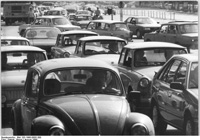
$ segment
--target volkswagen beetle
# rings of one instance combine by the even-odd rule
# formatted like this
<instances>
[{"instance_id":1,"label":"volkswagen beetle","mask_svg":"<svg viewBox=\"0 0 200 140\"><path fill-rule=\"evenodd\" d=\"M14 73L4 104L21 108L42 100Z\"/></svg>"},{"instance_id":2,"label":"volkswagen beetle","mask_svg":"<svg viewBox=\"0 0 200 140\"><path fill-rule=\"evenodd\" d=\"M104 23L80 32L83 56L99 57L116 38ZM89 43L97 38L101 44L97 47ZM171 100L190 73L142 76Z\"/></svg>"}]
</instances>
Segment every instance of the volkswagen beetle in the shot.
<instances>
[{"instance_id":1,"label":"volkswagen beetle","mask_svg":"<svg viewBox=\"0 0 200 140\"><path fill-rule=\"evenodd\" d=\"M84 58L62 58L58 59L52 59L36 64L29 69L25 85L25 91L23 97L15 102L12 107L12 127L14 131L14 135L154 135L154 127L150 118L143 114L132 112L131 113L128 101L135 99L139 92L135 91L129 92L127 97L117 69L103 61ZM96 77L96 76L100 76L96 80L92 79Z\"/></svg>"}]
</instances>

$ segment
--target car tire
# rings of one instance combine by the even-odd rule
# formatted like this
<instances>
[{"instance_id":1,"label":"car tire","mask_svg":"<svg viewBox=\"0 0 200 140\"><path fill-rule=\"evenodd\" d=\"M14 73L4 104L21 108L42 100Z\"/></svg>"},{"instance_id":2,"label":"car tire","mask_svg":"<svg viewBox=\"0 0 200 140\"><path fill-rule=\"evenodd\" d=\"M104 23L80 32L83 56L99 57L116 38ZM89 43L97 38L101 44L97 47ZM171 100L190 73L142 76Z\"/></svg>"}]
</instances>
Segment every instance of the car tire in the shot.
<instances>
[{"instance_id":1,"label":"car tire","mask_svg":"<svg viewBox=\"0 0 200 140\"><path fill-rule=\"evenodd\" d=\"M187 135L194 135L194 123L191 116L190 116L186 118L184 122L184 134Z\"/></svg>"},{"instance_id":2,"label":"car tire","mask_svg":"<svg viewBox=\"0 0 200 140\"><path fill-rule=\"evenodd\" d=\"M137 29L136 34L137 38L140 39L142 38L142 33L138 30Z\"/></svg>"},{"instance_id":3,"label":"car tire","mask_svg":"<svg viewBox=\"0 0 200 140\"><path fill-rule=\"evenodd\" d=\"M165 133L167 127L167 123L165 122L164 121L161 115L160 114L160 113L157 106L154 104L152 107L152 112L151 116L153 124L154 124L155 132L157 135L161 135Z\"/></svg>"}]
</instances>

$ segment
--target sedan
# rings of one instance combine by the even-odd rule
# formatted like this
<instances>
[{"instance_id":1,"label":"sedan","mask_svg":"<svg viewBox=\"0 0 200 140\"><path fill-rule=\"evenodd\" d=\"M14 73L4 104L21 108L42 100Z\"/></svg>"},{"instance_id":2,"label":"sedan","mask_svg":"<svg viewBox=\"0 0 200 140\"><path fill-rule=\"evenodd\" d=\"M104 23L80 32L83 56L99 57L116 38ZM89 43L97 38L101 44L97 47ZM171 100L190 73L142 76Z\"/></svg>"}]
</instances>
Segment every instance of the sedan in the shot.
<instances>
[{"instance_id":1,"label":"sedan","mask_svg":"<svg viewBox=\"0 0 200 140\"><path fill-rule=\"evenodd\" d=\"M171 58L155 75L152 82L152 94L151 103L152 119L154 124L155 130L157 134L162 134L165 132L167 124L169 124L182 131L187 135L198 135L198 94L198 71L199 73L198 66L198 55L192 54L186 54L182 55L178 55Z\"/></svg>"},{"instance_id":2,"label":"sedan","mask_svg":"<svg viewBox=\"0 0 200 140\"><path fill-rule=\"evenodd\" d=\"M73 31L68 31L62 32L58 34L55 46L51 48L51 58L61 58L68 57L74 53L77 43L78 40L83 37L92 36L98 36L98 34L94 32L85 30L71 30Z\"/></svg>"},{"instance_id":3,"label":"sedan","mask_svg":"<svg viewBox=\"0 0 200 140\"><path fill-rule=\"evenodd\" d=\"M49 59L51 56L51 47L55 46L57 35L62 32L57 28L55 27L30 27L26 29L24 33L24 37L30 40L31 45L36 46L42 49L46 50L48 57Z\"/></svg>"},{"instance_id":4,"label":"sedan","mask_svg":"<svg viewBox=\"0 0 200 140\"><path fill-rule=\"evenodd\" d=\"M1 46L17 45L27 45L25 46L30 45L30 41L26 38L18 36L1 36Z\"/></svg>"},{"instance_id":5,"label":"sedan","mask_svg":"<svg viewBox=\"0 0 200 140\"><path fill-rule=\"evenodd\" d=\"M25 28L32 27L44 26L49 27L57 27L61 31L65 31L77 29L81 29L80 28L79 26L72 25L70 21L66 18L62 16L40 16L39 18L38 16L32 24L24 24L20 25L18 31L21 36L22 36L24 32L27 29Z\"/></svg>"},{"instance_id":6,"label":"sedan","mask_svg":"<svg viewBox=\"0 0 200 140\"><path fill-rule=\"evenodd\" d=\"M12 45L14 46L5 47L1 47L1 85L2 89L1 93L2 105L3 110L11 112L10 111L11 107L15 100L21 98L23 91L27 72L28 68L35 64L36 63L46 60L47 58L45 50L43 50L39 48L31 46L19 45Z\"/></svg>"},{"instance_id":7,"label":"sedan","mask_svg":"<svg viewBox=\"0 0 200 140\"><path fill-rule=\"evenodd\" d=\"M79 15L74 15L73 21L72 19L71 22L73 25L80 26L82 29L87 27L87 24L92 20L92 16L89 14L90 15L82 14L77 14Z\"/></svg>"},{"instance_id":8,"label":"sedan","mask_svg":"<svg viewBox=\"0 0 200 140\"><path fill-rule=\"evenodd\" d=\"M138 102L136 107L132 106L134 108L130 108L134 111L137 111L149 115L150 111L150 97L151 99L150 88L151 82L154 75L154 71L156 71L162 67L169 58L175 54L180 54L187 53L187 50L182 46L176 44L161 42L133 42L135 43L130 43L128 44L122 49L118 64L116 66L119 70L121 72L121 76L125 86L125 88L128 92L132 90L136 90L141 92L140 102Z\"/></svg>"},{"instance_id":9,"label":"sedan","mask_svg":"<svg viewBox=\"0 0 200 140\"><path fill-rule=\"evenodd\" d=\"M64 58L62 59L52 59L37 64L30 68L28 72L23 97L15 102L12 107L12 127L15 135L61 135L59 136L66 135L154 135L154 129L153 124L150 118L143 114L131 112L127 100L135 99L134 95L138 94L140 92L134 91L127 94L130 96L125 96L126 94L117 69L102 61L95 60L84 58ZM100 80L93 80L96 78Z\"/></svg>"},{"instance_id":10,"label":"sedan","mask_svg":"<svg viewBox=\"0 0 200 140\"><path fill-rule=\"evenodd\" d=\"M130 17L129 17L123 22L127 23L128 26L131 31L132 31L133 35L135 35L138 37L136 38L141 38L143 37L145 33L147 33L155 31L159 29L161 25L153 19L149 17L143 16L132 16Z\"/></svg>"},{"instance_id":11,"label":"sedan","mask_svg":"<svg viewBox=\"0 0 200 140\"><path fill-rule=\"evenodd\" d=\"M120 56L120 53L122 49L127 43L124 39L118 37L108 36L92 36L88 37L84 37L79 39L75 49L75 51L73 55L70 55L70 57L85 57L93 59L98 59L107 62L111 64L117 64L118 61Z\"/></svg>"}]
</instances>

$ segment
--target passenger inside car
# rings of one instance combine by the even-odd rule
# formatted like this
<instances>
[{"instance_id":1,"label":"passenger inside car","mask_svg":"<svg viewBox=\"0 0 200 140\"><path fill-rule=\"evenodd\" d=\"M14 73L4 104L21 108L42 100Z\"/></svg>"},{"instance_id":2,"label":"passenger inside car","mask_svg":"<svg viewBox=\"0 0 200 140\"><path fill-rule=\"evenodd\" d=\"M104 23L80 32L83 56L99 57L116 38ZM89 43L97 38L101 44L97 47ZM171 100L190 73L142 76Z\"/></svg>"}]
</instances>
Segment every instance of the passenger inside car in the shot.
<instances>
[{"instance_id":1,"label":"passenger inside car","mask_svg":"<svg viewBox=\"0 0 200 140\"><path fill-rule=\"evenodd\" d=\"M135 66L142 66L147 65L147 60L145 56L144 55L144 51L142 50L138 50L140 51L136 51L135 54Z\"/></svg>"}]
</instances>

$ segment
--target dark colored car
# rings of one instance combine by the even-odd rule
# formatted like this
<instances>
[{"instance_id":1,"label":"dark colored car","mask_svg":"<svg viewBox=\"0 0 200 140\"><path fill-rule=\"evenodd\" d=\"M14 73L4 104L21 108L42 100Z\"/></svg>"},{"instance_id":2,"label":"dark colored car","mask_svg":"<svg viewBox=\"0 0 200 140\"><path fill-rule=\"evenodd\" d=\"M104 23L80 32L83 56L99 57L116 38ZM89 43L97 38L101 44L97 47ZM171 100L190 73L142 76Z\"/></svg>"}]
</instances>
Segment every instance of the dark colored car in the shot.
<instances>
[{"instance_id":1,"label":"dark colored car","mask_svg":"<svg viewBox=\"0 0 200 140\"><path fill-rule=\"evenodd\" d=\"M94 32L85 30L73 30L71 31L67 31L59 33L56 40L55 46L51 48L51 58L63 58L68 57L74 53L78 40L83 37L92 36L98 36L98 34Z\"/></svg>"},{"instance_id":2,"label":"dark colored car","mask_svg":"<svg viewBox=\"0 0 200 140\"><path fill-rule=\"evenodd\" d=\"M131 107L132 111L136 111L147 114L148 116L150 113L150 98L151 100L150 88L153 76L154 76L154 71L156 71L162 67L169 58L175 54L180 54L187 53L187 50L182 46L176 44L163 42L132 42L134 43L129 43L123 47L118 61L118 65L116 65L119 70L120 71L122 80L127 91L128 92L133 90L140 91L141 93L140 99L141 98L140 102L138 102L136 108L135 105Z\"/></svg>"},{"instance_id":3,"label":"dark colored car","mask_svg":"<svg viewBox=\"0 0 200 140\"><path fill-rule=\"evenodd\" d=\"M171 58L156 74L153 79L152 84L152 96L151 101L152 119L154 124L155 130L157 134L162 134L166 131L167 123L178 129L182 131L187 135L198 135L198 97L199 93L198 88L198 71L199 73L198 64L198 55L192 54L187 54L183 55L178 55Z\"/></svg>"},{"instance_id":4,"label":"dark colored car","mask_svg":"<svg viewBox=\"0 0 200 140\"><path fill-rule=\"evenodd\" d=\"M145 33L147 33L155 31L159 29L161 25L153 19L149 17L143 16L132 16L130 17L129 17L123 22L127 23L128 26L131 31L132 31L133 35L135 35L138 37L136 38L141 38L143 37Z\"/></svg>"},{"instance_id":5,"label":"dark colored car","mask_svg":"<svg viewBox=\"0 0 200 140\"><path fill-rule=\"evenodd\" d=\"M197 22L187 21L174 21L176 22L171 22L163 24L161 26L159 30L151 33L146 33L144 36L144 41L156 41L169 42L181 45L187 48L189 53L191 48L193 50L198 50L198 24Z\"/></svg>"},{"instance_id":6,"label":"dark colored car","mask_svg":"<svg viewBox=\"0 0 200 140\"><path fill-rule=\"evenodd\" d=\"M29 39L29 40L31 44L31 45L36 46L42 49L46 50L48 57L49 58L51 58L51 47L55 46L56 40L58 34L62 32L57 28L55 27L28 27L24 32L24 37L28 39Z\"/></svg>"},{"instance_id":7,"label":"dark colored car","mask_svg":"<svg viewBox=\"0 0 200 140\"><path fill-rule=\"evenodd\" d=\"M88 24L92 19L92 17L89 13L89 15L83 14L77 14L79 15L74 15L73 19L71 21L72 24L78 26L82 27L80 28L82 29L86 28Z\"/></svg>"},{"instance_id":8,"label":"dark colored car","mask_svg":"<svg viewBox=\"0 0 200 140\"><path fill-rule=\"evenodd\" d=\"M128 41L132 41L132 33L126 23L122 21L108 20L93 20L89 22L86 28L86 29L91 31L96 32L100 35L109 36L114 36L119 37Z\"/></svg>"},{"instance_id":9,"label":"dark colored car","mask_svg":"<svg viewBox=\"0 0 200 140\"><path fill-rule=\"evenodd\" d=\"M12 127L15 135L92 135L154 135L154 129L152 121L148 116L139 113L131 112L129 106L128 101L135 99L134 95L139 93L136 91L132 91L126 95L119 73L115 68L105 62L83 58L64 58L62 59L53 59L34 65L29 69L25 85L23 97L15 102L12 107Z\"/></svg>"}]
</instances>

